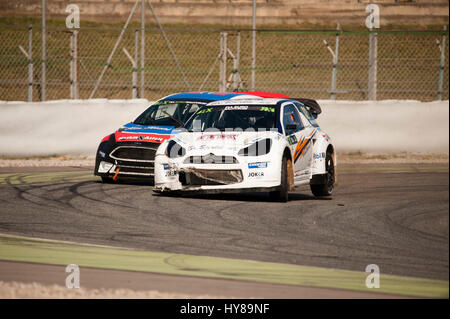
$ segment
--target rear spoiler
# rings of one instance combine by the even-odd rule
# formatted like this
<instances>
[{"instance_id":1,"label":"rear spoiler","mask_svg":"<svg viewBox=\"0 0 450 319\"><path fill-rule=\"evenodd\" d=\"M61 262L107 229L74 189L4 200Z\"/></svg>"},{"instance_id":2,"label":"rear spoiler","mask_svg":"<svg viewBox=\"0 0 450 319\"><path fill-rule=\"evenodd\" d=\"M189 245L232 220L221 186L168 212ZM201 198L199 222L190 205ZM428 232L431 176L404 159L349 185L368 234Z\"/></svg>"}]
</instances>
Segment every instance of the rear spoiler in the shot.
<instances>
[{"instance_id":1,"label":"rear spoiler","mask_svg":"<svg viewBox=\"0 0 450 319\"><path fill-rule=\"evenodd\" d=\"M308 110L314 118L317 118L318 115L322 113L321 107L320 106L316 100L303 98L293 98L291 99L300 102L305 105Z\"/></svg>"}]
</instances>

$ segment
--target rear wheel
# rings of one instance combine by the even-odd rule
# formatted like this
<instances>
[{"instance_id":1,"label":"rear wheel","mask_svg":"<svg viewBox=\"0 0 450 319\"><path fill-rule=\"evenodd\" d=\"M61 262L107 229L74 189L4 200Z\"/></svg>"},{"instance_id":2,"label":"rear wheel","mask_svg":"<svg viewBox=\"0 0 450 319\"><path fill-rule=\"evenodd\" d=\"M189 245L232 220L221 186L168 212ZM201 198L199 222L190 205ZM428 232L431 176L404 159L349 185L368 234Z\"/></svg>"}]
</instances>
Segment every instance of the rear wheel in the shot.
<instances>
[{"instance_id":1,"label":"rear wheel","mask_svg":"<svg viewBox=\"0 0 450 319\"><path fill-rule=\"evenodd\" d=\"M325 162L326 166L326 170L327 172L324 177L324 182L321 184L311 184L310 187L313 194L318 197L327 196L331 196L334 189L335 179L335 175L333 155L332 151L328 150L326 154Z\"/></svg>"},{"instance_id":2,"label":"rear wheel","mask_svg":"<svg viewBox=\"0 0 450 319\"><path fill-rule=\"evenodd\" d=\"M285 155L282 160L281 177L281 182L278 190L276 191L270 192L270 197L275 200L282 202L287 202L288 200L289 183L288 180L288 161Z\"/></svg>"}]
</instances>

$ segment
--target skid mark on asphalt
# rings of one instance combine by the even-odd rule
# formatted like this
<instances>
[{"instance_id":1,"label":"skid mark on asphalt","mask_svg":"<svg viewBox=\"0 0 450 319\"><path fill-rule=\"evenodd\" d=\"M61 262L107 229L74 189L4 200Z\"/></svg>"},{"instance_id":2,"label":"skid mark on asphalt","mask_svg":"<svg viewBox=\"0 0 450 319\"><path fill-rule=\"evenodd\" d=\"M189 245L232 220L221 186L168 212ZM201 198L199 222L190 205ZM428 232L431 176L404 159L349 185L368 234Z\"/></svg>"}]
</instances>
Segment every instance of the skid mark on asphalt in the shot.
<instances>
[{"instance_id":1,"label":"skid mark on asphalt","mask_svg":"<svg viewBox=\"0 0 450 319\"><path fill-rule=\"evenodd\" d=\"M9 183L1 186L5 191L0 197L2 201L0 230L12 233L127 247L151 250L288 263L364 271L366 264L378 263L383 273L389 273L448 279L448 233L443 226L448 225L448 172L399 174L395 173L341 174L339 186L332 200L315 200L307 187L290 195L291 201L286 204L271 202L262 194L223 196L191 196L175 197L152 195L149 185L125 184L101 184L98 179L74 180L76 176L46 177L51 183L30 183L32 174L9 174Z\"/></svg>"}]
</instances>

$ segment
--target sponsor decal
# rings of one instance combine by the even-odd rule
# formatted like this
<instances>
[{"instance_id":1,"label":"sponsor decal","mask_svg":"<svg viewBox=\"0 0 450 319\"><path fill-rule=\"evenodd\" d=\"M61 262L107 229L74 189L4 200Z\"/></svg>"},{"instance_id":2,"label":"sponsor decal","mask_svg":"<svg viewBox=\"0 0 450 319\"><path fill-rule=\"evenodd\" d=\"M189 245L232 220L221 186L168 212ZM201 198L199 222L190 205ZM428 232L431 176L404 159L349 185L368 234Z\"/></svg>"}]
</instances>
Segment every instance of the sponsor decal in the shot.
<instances>
[{"instance_id":1,"label":"sponsor decal","mask_svg":"<svg viewBox=\"0 0 450 319\"><path fill-rule=\"evenodd\" d=\"M185 101L173 100L167 100L163 101L159 101L153 104L152 106L165 105L169 104L173 104L186 103Z\"/></svg>"},{"instance_id":2,"label":"sponsor decal","mask_svg":"<svg viewBox=\"0 0 450 319\"><path fill-rule=\"evenodd\" d=\"M141 135L139 136L122 136L118 138L119 141L128 140L132 140L147 141L151 141L162 142L164 139L162 137L148 136Z\"/></svg>"},{"instance_id":3,"label":"sponsor decal","mask_svg":"<svg viewBox=\"0 0 450 319\"><path fill-rule=\"evenodd\" d=\"M264 172L250 172L248 175L249 178L257 178L262 177L264 176Z\"/></svg>"},{"instance_id":4,"label":"sponsor decal","mask_svg":"<svg viewBox=\"0 0 450 319\"><path fill-rule=\"evenodd\" d=\"M297 137L294 135L292 135L288 137L288 143L291 145L296 144L298 141Z\"/></svg>"},{"instance_id":5,"label":"sponsor decal","mask_svg":"<svg viewBox=\"0 0 450 319\"><path fill-rule=\"evenodd\" d=\"M236 105L234 106L227 106L223 109L226 110L248 110L249 107L244 105Z\"/></svg>"},{"instance_id":6,"label":"sponsor decal","mask_svg":"<svg viewBox=\"0 0 450 319\"><path fill-rule=\"evenodd\" d=\"M260 108L261 111L272 112L270 113L275 113L275 108L273 107L266 107L264 106Z\"/></svg>"},{"instance_id":7,"label":"sponsor decal","mask_svg":"<svg viewBox=\"0 0 450 319\"><path fill-rule=\"evenodd\" d=\"M177 172L174 170L169 170L165 172L165 177L171 177L177 175Z\"/></svg>"},{"instance_id":8,"label":"sponsor decal","mask_svg":"<svg viewBox=\"0 0 450 319\"><path fill-rule=\"evenodd\" d=\"M116 132L115 136L117 142L129 141L142 142L146 142L161 143L165 140L170 138L172 136L168 134L142 134L124 133Z\"/></svg>"},{"instance_id":9,"label":"sponsor decal","mask_svg":"<svg viewBox=\"0 0 450 319\"><path fill-rule=\"evenodd\" d=\"M170 164L163 164L163 168L165 172L164 173L165 177L171 177L177 175L178 173L175 169L171 169L169 165Z\"/></svg>"},{"instance_id":10,"label":"sponsor decal","mask_svg":"<svg viewBox=\"0 0 450 319\"><path fill-rule=\"evenodd\" d=\"M147 126L141 127L137 126L135 127L126 127L122 129L125 130L131 130L129 131L136 130L144 130L142 129L149 130L158 130L167 131L171 131L174 129L172 128L163 127L157 126Z\"/></svg>"},{"instance_id":11,"label":"sponsor decal","mask_svg":"<svg viewBox=\"0 0 450 319\"><path fill-rule=\"evenodd\" d=\"M205 109L200 110L196 113L199 114L200 114L212 112L213 108L207 108Z\"/></svg>"},{"instance_id":12,"label":"sponsor decal","mask_svg":"<svg viewBox=\"0 0 450 319\"><path fill-rule=\"evenodd\" d=\"M263 168L267 168L268 166L268 162L256 162L252 163L248 163L248 168L250 169Z\"/></svg>"},{"instance_id":13,"label":"sponsor decal","mask_svg":"<svg viewBox=\"0 0 450 319\"><path fill-rule=\"evenodd\" d=\"M200 136L197 140L214 140L218 139L223 140L236 140L236 136L237 138L238 134L225 134L221 133L223 134L205 134Z\"/></svg>"},{"instance_id":14,"label":"sponsor decal","mask_svg":"<svg viewBox=\"0 0 450 319\"><path fill-rule=\"evenodd\" d=\"M323 151L322 153L314 153L313 156L314 159L321 159L325 158L325 154L326 155Z\"/></svg>"},{"instance_id":15,"label":"sponsor decal","mask_svg":"<svg viewBox=\"0 0 450 319\"><path fill-rule=\"evenodd\" d=\"M99 151L99 155L103 158L104 158L106 154L102 151Z\"/></svg>"},{"instance_id":16,"label":"sponsor decal","mask_svg":"<svg viewBox=\"0 0 450 319\"><path fill-rule=\"evenodd\" d=\"M197 150L219 150L230 149L234 149L232 148L226 148L220 145L213 146L205 145L201 145L197 147L195 146L190 146L186 149L188 149L188 151Z\"/></svg>"}]
</instances>

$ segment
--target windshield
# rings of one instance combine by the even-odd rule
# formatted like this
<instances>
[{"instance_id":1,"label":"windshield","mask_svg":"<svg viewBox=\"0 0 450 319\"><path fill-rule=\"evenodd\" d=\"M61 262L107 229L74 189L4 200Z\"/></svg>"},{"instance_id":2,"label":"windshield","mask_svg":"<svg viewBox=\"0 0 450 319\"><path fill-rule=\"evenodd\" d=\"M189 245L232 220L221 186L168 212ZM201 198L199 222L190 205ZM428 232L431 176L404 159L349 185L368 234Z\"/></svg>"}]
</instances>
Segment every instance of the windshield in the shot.
<instances>
[{"instance_id":1,"label":"windshield","mask_svg":"<svg viewBox=\"0 0 450 319\"><path fill-rule=\"evenodd\" d=\"M270 130L276 128L276 108L273 106L251 106L238 105L234 106L224 106L206 107L197 112L191 120L187 123L186 128L189 131L205 131L205 129L214 128L223 131L227 129L237 129L239 128L243 130L254 129L258 131L263 130Z\"/></svg>"},{"instance_id":2,"label":"windshield","mask_svg":"<svg viewBox=\"0 0 450 319\"><path fill-rule=\"evenodd\" d=\"M186 122L204 103L198 102L176 101L169 101L159 101L152 105L137 118L133 123L141 125L153 125L172 126L179 127L183 126Z\"/></svg>"}]
</instances>

